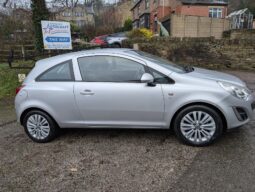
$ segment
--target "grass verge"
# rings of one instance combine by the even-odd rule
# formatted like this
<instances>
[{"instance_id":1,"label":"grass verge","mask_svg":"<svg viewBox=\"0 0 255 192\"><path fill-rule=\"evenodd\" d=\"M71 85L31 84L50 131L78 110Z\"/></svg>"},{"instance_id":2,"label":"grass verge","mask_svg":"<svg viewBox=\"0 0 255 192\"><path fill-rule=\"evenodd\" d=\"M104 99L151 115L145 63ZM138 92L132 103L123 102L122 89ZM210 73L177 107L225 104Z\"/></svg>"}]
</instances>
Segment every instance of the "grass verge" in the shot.
<instances>
[{"instance_id":1,"label":"grass verge","mask_svg":"<svg viewBox=\"0 0 255 192\"><path fill-rule=\"evenodd\" d=\"M15 96L15 89L21 84L18 80L18 74L25 74L27 75L30 70L26 69L10 69L7 64L0 63L0 101L4 99L7 99Z\"/></svg>"}]
</instances>

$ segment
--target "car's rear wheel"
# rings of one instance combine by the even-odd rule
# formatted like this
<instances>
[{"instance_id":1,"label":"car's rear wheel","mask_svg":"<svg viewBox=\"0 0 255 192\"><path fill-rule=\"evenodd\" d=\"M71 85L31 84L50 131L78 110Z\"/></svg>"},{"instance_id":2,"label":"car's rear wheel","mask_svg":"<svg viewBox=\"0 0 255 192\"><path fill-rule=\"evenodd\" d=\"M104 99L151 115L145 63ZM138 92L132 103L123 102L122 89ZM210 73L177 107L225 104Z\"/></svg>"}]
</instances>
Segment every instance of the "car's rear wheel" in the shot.
<instances>
[{"instance_id":1,"label":"car's rear wheel","mask_svg":"<svg viewBox=\"0 0 255 192\"><path fill-rule=\"evenodd\" d=\"M112 46L112 48L121 48L121 45L118 43L114 43Z\"/></svg>"},{"instance_id":2,"label":"car's rear wheel","mask_svg":"<svg viewBox=\"0 0 255 192\"><path fill-rule=\"evenodd\" d=\"M201 105L193 105L195 106L190 106L180 111L177 115L174 121L174 129L177 136L180 140L186 144L194 146L204 146L208 145L212 143L222 135L223 127L223 122L221 116L213 109L209 107Z\"/></svg>"},{"instance_id":3,"label":"car's rear wheel","mask_svg":"<svg viewBox=\"0 0 255 192\"><path fill-rule=\"evenodd\" d=\"M59 128L52 118L46 113L38 110L32 110L26 114L23 121L23 125L26 133L32 140L39 143L43 143L48 142L52 140L56 137Z\"/></svg>"}]
</instances>

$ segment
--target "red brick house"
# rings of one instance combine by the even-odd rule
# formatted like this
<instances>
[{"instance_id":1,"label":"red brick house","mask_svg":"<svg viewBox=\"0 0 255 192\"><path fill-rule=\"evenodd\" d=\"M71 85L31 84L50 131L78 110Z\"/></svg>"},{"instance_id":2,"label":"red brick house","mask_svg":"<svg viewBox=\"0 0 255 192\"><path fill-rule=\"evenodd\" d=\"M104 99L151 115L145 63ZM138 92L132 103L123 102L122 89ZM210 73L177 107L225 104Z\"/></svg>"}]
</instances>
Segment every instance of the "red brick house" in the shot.
<instances>
[{"instance_id":1,"label":"red brick house","mask_svg":"<svg viewBox=\"0 0 255 192\"><path fill-rule=\"evenodd\" d=\"M168 27L170 21L169 19L171 14L185 15L200 16L216 18L224 18L227 16L227 12L228 0L137 0L131 9L133 17L133 28L139 28L144 27L150 29L156 33L157 33L157 20L161 21L164 26L164 22Z\"/></svg>"}]
</instances>

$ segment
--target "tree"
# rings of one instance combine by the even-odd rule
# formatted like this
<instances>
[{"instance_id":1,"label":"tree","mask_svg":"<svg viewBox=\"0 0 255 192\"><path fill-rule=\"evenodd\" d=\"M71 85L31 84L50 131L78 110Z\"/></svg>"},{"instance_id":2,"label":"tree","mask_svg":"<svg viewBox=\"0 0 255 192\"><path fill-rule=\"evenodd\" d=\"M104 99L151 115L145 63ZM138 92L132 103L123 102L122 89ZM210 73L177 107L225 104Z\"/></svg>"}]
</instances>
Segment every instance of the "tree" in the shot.
<instances>
[{"instance_id":1,"label":"tree","mask_svg":"<svg viewBox=\"0 0 255 192\"><path fill-rule=\"evenodd\" d=\"M7 7L7 5L9 2L9 0L5 0L3 4L3 7Z\"/></svg>"},{"instance_id":2,"label":"tree","mask_svg":"<svg viewBox=\"0 0 255 192\"><path fill-rule=\"evenodd\" d=\"M124 31L131 31L133 27L132 25L132 21L129 17L129 19L125 20L123 28Z\"/></svg>"},{"instance_id":3,"label":"tree","mask_svg":"<svg viewBox=\"0 0 255 192\"><path fill-rule=\"evenodd\" d=\"M229 12L230 13L237 10L247 8L255 14L255 1L253 0L229 0L229 4L228 8Z\"/></svg>"},{"instance_id":4,"label":"tree","mask_svg":"<svg viewBox=\"0 0 255 192\"><path fill-rule=\"evenodd\" d=\"M38 52L42 51L43 49L43 40L42 36L41 21L44 20L48 20L49 18L49 13L46 7L46 5L45 0L33 0L31 1L32 17L33 23L35 35L35 45Z\"/></svg>"},{"instance_id":5,"label":"tree","mask_svg":"<svg viewBox=\"0 0 255 192\"><path fill-rule=\"evenodd\" d=\"M52 0L52 3L58 5L65 7L73 8L76 7L79 2L79 0Z\"/></svg>"}]
</instances>

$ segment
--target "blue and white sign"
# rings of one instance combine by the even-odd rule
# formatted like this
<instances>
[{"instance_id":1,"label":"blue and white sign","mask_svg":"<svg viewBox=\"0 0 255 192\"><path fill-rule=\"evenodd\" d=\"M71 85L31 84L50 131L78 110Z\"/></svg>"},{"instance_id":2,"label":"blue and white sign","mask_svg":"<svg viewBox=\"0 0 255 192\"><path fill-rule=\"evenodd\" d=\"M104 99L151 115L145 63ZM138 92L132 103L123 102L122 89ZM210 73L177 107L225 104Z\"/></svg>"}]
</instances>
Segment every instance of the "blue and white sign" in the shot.
<instances>
[{"instance_id":1,"label":"blue and white sign","mask_svg":"<svg viewBox=\"0 0 255 192\"><path fill-rule=\"evenodd\" d=\"M43 36L44 49L48 49L46 50L53 49L72 49L71 31L70 24L69 22L48 21L41 21L42 30Z\"/></svg>"}]
</instances>

